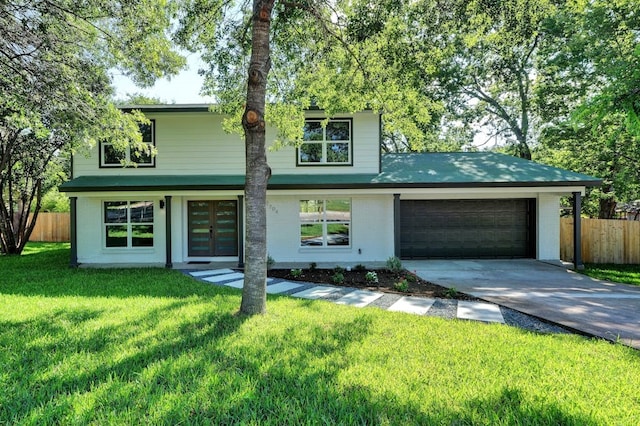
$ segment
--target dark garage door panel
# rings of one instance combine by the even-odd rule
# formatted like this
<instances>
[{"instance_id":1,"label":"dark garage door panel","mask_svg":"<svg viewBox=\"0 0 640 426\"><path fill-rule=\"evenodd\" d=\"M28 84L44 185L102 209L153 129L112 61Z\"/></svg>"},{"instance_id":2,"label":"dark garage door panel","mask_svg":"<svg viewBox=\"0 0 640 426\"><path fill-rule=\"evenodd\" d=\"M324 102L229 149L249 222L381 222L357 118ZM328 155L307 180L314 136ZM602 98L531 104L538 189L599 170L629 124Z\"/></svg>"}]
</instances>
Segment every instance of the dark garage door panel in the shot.
<instances>
[{"instance_id":1,"label":"dark garage door panel","mask_svg":"<svg viewBox=\"0 0 640 426\"><path fill-rule=\"evenodd\" d=\"M534 200L522 199L500 200L401 200L401 258L426 258L435 257L466 258L533 257Z\"/></svg>"}]
</instances>

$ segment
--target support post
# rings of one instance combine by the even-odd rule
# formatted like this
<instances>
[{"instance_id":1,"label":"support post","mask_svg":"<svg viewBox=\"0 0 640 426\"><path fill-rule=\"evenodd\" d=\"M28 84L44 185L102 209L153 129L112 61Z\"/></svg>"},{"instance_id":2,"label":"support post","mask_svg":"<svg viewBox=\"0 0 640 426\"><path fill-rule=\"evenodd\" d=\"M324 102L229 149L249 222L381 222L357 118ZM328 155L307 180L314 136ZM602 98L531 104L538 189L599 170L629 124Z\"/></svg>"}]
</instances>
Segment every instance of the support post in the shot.
<instances>
[{"instance_id":1,"label":"support post","mask_svg":"<svg viewBox=\"0 0 640 426\"><path fill-rule=\"evenodd\" d=\"M394 255L399 258L401 253L401 241L400 237L401 229L400 214L401 216L400 207L400 194L394 194L394 201L393 205L394 213Z\"/></svg>"},{"instance_id":2,"label":"support post","mask_svg":"<svg viewBox=\"0 0 640 426\"><path fill-rule=\"evenodd\" d=\"M75 268L79 266L78 260L77 243L77 197L73 196L75 197L70 197L70 247L71 251L70 260L70 267Z\"/></svg>"},{"instance_id":3,"label":"support post","mask_svg":"<svg viewBox=\"0 0 640 426\"><path fill-rule=\"evenodd\" d=\"M172 268L172 222L171 216L172 206L172 196L165 196L165 251L166 255L165 268Z\"/></svg>"},{"instance_id":4,"label":"support post","mask_svg":"<svg viewBox=\"0 0 640 426\"><path fill-rule=\"evenodd\" d=\"M237 237L238 245L238 268L244 268L244 195L238 195L237 215L238 231L238 239Z\"/></svg>"},{"instance_id":5,"label":"support post","mask_svg":"<svg viewBox=\"0 0 640 426\"><path fill-rule=\"evenodd\" d=\"M573 255L574 267L577 270L583 270L584 266L581 255L581 192L573 192L573 214L574 224L573 229L574 251Z\"/></svg>"}]
</instances>

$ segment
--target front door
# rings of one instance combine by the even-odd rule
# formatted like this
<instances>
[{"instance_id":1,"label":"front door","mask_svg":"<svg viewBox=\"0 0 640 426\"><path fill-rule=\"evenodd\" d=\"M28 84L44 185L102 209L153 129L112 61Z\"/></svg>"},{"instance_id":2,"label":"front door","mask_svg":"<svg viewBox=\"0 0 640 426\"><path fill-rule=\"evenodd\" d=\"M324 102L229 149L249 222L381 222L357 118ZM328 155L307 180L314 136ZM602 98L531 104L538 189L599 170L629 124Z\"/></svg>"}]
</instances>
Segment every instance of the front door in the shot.
<instances>
[{"instance_id":1,"label":"front door","mask_svg":"<svg viewBox=\"0 0 640 426\"><path fill-rule=\"evenodd\" d=\"M237 208L237 200L222 200L218 201L210 200L208 201L188 201L188 255L194 257L231 256L238 256Z\"/></svg>"}]
</instances>

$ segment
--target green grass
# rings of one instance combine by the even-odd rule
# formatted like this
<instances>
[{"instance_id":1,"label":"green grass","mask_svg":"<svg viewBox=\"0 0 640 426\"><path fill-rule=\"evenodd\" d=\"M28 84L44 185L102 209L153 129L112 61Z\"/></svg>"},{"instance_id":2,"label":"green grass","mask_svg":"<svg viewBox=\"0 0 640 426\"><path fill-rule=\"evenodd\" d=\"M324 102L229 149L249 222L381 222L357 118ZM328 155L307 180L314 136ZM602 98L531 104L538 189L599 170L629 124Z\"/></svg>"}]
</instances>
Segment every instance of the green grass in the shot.
<instances>
[{"instance_id":1,"label":"green grass","mask_svg":"<svg viewBox=\"0 0 640 426\"><path fill-rule=\"evenodd\" d=\"M640 265L629 265L607 264L586 264L585 269L581 272L591 277L606 281L631 284L640 286Z\"/></svg>"},{"instance_id":2,"label":"green grass","mask_svg":"<svg viewBox=\"0 0 640 426\"><path fill-rule=\"evenodd\" d=\"M328 424L587 425L640 423L640 353L624 346L570 335L541 335L506 326L408 315L371 308L359 309L325 302L270 296L266 316L248 317L237 315L241 292L198 282L175 271L159 269L104 270L67 268L69 249L60 245L30 245L22 257L0 257L0 423L29 424Z\"/></svg>"}]
</instances>

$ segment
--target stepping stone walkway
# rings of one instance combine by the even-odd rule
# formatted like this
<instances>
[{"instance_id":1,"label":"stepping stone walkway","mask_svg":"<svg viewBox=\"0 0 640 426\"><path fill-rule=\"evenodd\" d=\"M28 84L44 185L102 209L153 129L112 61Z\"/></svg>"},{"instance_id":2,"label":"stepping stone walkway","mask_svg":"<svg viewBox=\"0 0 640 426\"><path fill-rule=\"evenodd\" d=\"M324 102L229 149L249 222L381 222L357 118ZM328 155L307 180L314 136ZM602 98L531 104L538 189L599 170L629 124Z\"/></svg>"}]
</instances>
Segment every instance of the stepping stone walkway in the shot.
<instances>
[{"instance_id":1,"label":"stepping stone walkway","mask_svg":"<svg viewBox=\"0 0 640 426\"><path fill-rule=\"evenodd\" d=\"M267 294L285 294L304 299L318 300L322 299L345 305L357 307L375 306L374 302L384 297L384 293L365 290L350 289L339 287L318 285L313 283L293 282L279 279L267 278ZM457 301L457 317L463 319L487 322L505 323L499 306L484 302ZM190 276L209 283L240 289L244 286L244 274L231 269L216 269L214 270L201 270L187 272ZM426 315L435 303L435 299L410 296L405 296L397 300L386 309L390 311L402 312L419 315ZM346 289L348 293L343 294Z\"/></svg>"},{"instance_id":2,"label":"stepping stone walkway","mask_svg":"<svg viewBox=\"0 0 640 426\"><path fill-rule=\"evenodd\" d=\"M495 322L504 323L504 320L499 305L481 302L459 301L457 308L457 318L464 319L488 322Z\"/></svg>"}]
</instances>

